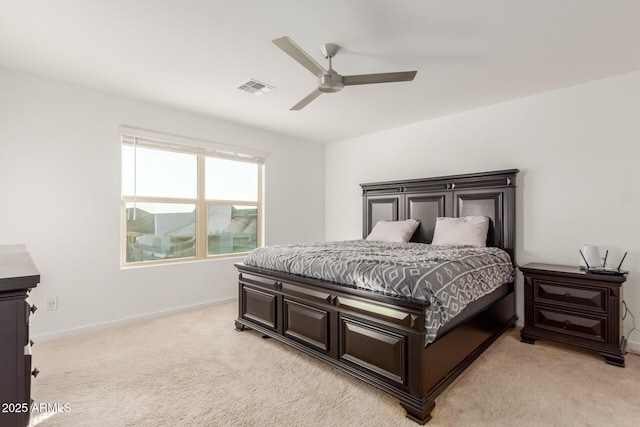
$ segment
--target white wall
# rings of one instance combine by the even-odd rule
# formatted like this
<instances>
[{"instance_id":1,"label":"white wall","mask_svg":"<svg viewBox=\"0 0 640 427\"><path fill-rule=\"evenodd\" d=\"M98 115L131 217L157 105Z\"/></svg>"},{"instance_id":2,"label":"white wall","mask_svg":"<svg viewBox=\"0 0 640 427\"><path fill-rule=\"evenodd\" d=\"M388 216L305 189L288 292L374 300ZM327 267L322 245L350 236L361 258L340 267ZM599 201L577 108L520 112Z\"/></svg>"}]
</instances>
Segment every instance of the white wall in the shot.
<instances>
[{"instance_id":1,"label":"white wall","mask_svg":"<svg viewBox=\"0 0 640 427\"><path fill-rule=\"evenodd\" d=\"M118 125L126 125L193 138L269 151L265 172L265 231L267 244L324 239L324 199L316 195L324 193L324 146L236 125L227 122L125 98L0 67L0 244L26 243L40 271L42 281L29 299L41 308L32 319L32 335L43 338L57 336L89 327L170 310L237 297L237 274L233 264L239 258L126 269L120 269L120 150ZM59 296L58 311L45 311L45 301L48 296ZM229 327L233 327L233 319L229 319Z\"/></svg>"},{"instance_id":2,"label":"white wall","mask_svg":"<svg viewBox=\"0 0 640 427\"><path fill-rule=\"evenodd\" d=\"M521 169L517 181L517 263L540 262L576 265L579 248L588 243L610 250L609 260L620 260L624 251L629 251L623 267L631 271L624 289L625 298L640 327L640 228L637 223L640 204L637 187L640 183L640 72L624 75L521 99L330 144L326 151L326 240L361 238L361 195L359 183L377 181L414 178L514 168ZM519 318L523 318L520 274L517 287ZM635 349L640 349L640 333L634 332L630 338ZM625 332L632 328L629 315L625 323Z\"/></svg>"}]
</instances>

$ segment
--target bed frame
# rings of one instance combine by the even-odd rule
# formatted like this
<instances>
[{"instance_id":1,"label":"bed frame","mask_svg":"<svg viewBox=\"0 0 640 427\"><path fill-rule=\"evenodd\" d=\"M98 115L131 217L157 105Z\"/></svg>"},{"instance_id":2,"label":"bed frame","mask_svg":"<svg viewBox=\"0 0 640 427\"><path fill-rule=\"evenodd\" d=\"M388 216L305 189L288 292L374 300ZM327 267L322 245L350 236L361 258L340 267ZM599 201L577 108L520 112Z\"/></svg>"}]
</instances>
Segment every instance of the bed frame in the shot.
<instances>
[{"instance_id":1,"label":"bed frame","mask_svg":"<svg viewBox=\"0 0 640 427\"><path fill-rule=\"evenodd\" d=\"M240 331L248 327L309 354L397 397L409 418L421 424L429 420L438 395L480 355L491 343L516 321L514 286L510 283L506 295L425 347L425 313L430 303L402 297L396 297L285 273L239 264L239 314L234 326ZM483 215L491 218L486 246L501 247L514 259L515 239L515 180L518 169L507 170L413 180L361 184L363 195L363 237L367 236L377 221L413 218L422 221L411 241L431 243L436 216L452 216Z\"/></svg>"}]
</instances>

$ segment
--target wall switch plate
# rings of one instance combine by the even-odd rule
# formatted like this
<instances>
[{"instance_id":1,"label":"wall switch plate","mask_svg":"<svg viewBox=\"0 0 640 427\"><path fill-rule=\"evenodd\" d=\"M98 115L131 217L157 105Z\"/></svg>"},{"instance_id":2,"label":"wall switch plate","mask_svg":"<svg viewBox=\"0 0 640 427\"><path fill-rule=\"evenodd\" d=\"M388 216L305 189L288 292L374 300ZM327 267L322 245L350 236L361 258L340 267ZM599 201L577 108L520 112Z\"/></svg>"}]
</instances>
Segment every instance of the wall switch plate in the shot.
<instances>
[{"instance_id":1,"label":"wall switch plate","mask_svg":"<svg viewBox=\"0 0 640 427\"><path fill-rule=\"evenodd\" d=\"M56 297L48 297L46 303L46 304L47 311L50 311L57 310L58 304L58 298Z\"/></svg>"}]
</instances>

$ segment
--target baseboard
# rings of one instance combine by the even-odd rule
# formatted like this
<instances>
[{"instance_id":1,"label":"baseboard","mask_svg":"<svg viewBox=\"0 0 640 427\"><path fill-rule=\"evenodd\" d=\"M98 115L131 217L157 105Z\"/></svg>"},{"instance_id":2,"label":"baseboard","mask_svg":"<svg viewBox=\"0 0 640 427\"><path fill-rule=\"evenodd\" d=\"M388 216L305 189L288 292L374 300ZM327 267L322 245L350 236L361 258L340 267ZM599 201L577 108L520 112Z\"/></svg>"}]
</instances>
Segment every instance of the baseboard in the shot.
<instances>
[{"instance_id":1,"label":"baseboard","mask_svg":"<svg viewBox=\"0 0 640 427\"><path fill-rule=\"evenodd\" d=\"M220 300L211 301L154 312L126 318L69 329L56 332L32 336L33 341L43 342L65 337L97 331L135 322L146 320L186 311L233 302L237 301L237 297Z\"/></svg>"},{"instance_id":2,"label":"baseboard","mask_svg":"<svg viewBox=\"0 0 640 427\"><path fill-rule=\"evenodd\" d=\"M640 355L640 342L636 341L628 341L627 344L627 352L633 354Z\"/></svg>"}]
</instances>

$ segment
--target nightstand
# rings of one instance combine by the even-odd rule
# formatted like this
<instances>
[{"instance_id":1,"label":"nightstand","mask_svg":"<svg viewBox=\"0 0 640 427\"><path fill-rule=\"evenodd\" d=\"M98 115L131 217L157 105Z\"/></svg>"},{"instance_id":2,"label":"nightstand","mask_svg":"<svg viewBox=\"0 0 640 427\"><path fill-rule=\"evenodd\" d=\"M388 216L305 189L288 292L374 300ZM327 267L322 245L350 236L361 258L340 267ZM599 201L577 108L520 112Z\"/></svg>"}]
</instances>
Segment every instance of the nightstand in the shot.
<instances>
[{"instance_id":1,"label":"nightstand","mask_svg":"<svg viewBox=\"0 0 640 427\"><path fill-rule=\"evenodd\" d=\"M624 368L624 356L626 345L626 340L622 332L621 306L622 302L622 285L626 280L625 276L595 274L586 272L578 267L558 265L532 263L519 267L524 275L524 295L525 325L521 332L521 342L532 344L538 339L550 339L598 351L605 359L606 363Z\"/></svg>"}]
</instances>

